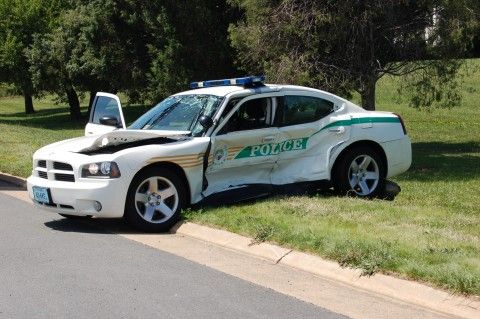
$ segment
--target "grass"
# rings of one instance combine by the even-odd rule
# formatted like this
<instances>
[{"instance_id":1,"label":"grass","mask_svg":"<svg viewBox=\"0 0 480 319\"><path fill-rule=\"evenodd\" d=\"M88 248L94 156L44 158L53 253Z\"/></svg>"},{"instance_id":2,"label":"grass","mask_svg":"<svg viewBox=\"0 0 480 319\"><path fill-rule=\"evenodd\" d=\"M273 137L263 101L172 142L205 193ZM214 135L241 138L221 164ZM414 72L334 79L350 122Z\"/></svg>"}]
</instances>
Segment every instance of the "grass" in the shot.
<instances>
[{"instance_id":1,"label":"grass","mask_svg":"<svg viewBox=\"0 0 480 319\"><path fill-rule=\"evenodd\" d=\"M478 207L480 184L480 108L478 104L480 97L480 61L468 61L466 68L474 71L467 72L462 88L464 98L461 106L448 110L418 111L409 107L407 99L396 91L401 79L384 77L378 85L377 106L379 110L393 111L402 115L413 143L413 162L410 171L393 179L403 188L395 201L367 200L339 197L326 193L309 196L276 197L241 204L188 210L183 214L188 220L225 229L252 237L255 242L269 241L338 261L341 265L359 268L366 275L382 272L420 281L454 292L480 296L480 211ZM22 99L16 98L0 98L0 171L26 176L30 173L32 152L42 145L58 140L83 134L83 124L73 124L69 121L67 109L52 105L51 101L35 101L38 113L32 116L22 115ZM141 112L142 108L126 107L131 117Z\"/></svg>"},{"instance_id":2,"label":"grass","mask_svg":"<svg viewBox=\"0 0 480 319\"><path fill-rule=\"evenodd\" d=\"M20 176L26 177L30 174L32 167L31 159L34 151L43 146L61 140L81 136L84 134L84 128L87 121L86 115L87 111L87 106L82 107L82 111L85 116L85 120L81 122L71 122L68 107L56 105L51 98L33 101L37 113L29 115L24 114L23 98L15 96L11 97L0 97L0 140L0 171ZM127 106L124 111L127 124L135 119L146 110L146 106Z\"/></svg>"},{"instance_id":3,"label":"grass","mask_svg":"<svg viewBox=\"0 0 480 319\"><path fill-rule=\"evenodd\" d=\"M54 105L52 101L48 99L40 101L35 101L35 106L39 111L32 115L25 115L23 112L23 99L19 97L1 97L0 102L0 139L0 171L22 176L28 176L32 168L31 157L36 149L46 144L80 135L83 127L83 123L72 123L69 118L68 109Z\"/></svg>"},{"instance_id":4,"label":"grass","mask_svg":"<svg viewBox=\"0 0 480 319\"><path fill-rule=\"evenodd\" d=\"M265 240L339 261L341 265L360 268L366 276L377 272L392 273L398 276L425 282L454 292L472 295L480 295L480 178L480 73L478 69L480 61L468 61L466 68L475 69L467 75L462 86L463 100L461 106L451 109L438 109L431 111L419 111L408 106L408 98L397 93L401 78L385 78L380 81L377 92L377 109L393 111L402 115L413 143L413 164L408 172L392 179L401 186L402 191L393 202L338 197L328 194L298 197L277 197L255 202L236 205L187 211L186 216L191 221L225 229L252 237L256 241Z\"/></svg>"}]
</instances>

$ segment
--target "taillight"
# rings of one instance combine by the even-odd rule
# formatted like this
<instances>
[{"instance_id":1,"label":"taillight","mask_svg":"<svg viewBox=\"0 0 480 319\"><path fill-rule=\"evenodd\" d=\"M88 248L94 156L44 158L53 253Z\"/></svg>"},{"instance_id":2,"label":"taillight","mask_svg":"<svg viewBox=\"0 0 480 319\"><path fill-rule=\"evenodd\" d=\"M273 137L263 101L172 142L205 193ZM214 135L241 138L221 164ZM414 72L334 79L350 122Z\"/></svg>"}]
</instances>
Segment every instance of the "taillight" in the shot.
<instances>
[{"instance_id":1,"label":"taillight","mask_svg":"<svg viewBox=\"0 0 480 319\"><path fill-rule=\"evenodd\" d=\"M399 114L395 113L392 114L396 115L399 118L404 134L407 135L407 132L406 127L402 118Z\"/></svg>"}]
</instances>

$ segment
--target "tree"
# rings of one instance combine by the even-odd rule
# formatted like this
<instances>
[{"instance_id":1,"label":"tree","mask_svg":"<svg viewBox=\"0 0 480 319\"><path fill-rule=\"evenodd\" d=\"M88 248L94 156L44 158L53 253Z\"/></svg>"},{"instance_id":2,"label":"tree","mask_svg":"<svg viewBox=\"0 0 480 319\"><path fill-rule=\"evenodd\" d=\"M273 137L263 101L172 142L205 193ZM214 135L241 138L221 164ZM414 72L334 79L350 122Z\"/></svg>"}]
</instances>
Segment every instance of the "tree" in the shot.
<instances>
[{"instance_id":1,"label":"tree","mask_svg":"<svg viewBox=\"0 0 480 319\"><path fill-rule=\"evenodd\" d=\"M473 45L471 49L469 57L480 58L480 23L477 23L475 27L473 42ZM470 6L473 10L473 13L475 16L476 21L480 21L480 2L476 0L470 0Z\"/></svg>"},{"instance_id":2,"label":"tree","mask_svg":"<svg viewBox=\"0 0 480 319\"><path fill-rule=\"evenodd\" d=\"M120 43L109 40L111 26L107 26L101 10L91 4L74 6L62 12L57 26L49 33L35 36L32 46L27 50L34 87L39 91L55 93L63 100L68 101L72 120L81 120L80 102L75 88L90 92L93 97L97 90L116 91L114 87L116 78L111 76L116 70L117 65L115 59L119 56L114 47ZM110 44L112 54L105 46Z\"/></svg>"},{"instance_id":3,"label":"tree","mask_svg":"<svg viewBox=\"0 0 480 319\"><path fill-rule=\"evenodd\" d=\"M50 28L53 17L57 13L57 8L61 6L61 0L0 0L0 81L6 82L14 85L17 90L23 94L25 101L25 113L34 113L32 97L35 92L33 86L29 69L30 65L25 54L25 50L32 42L35 34L47 32Z\"/></svg>"},{"instance_id":4,"label":"tree","mask_svg":"<svg viewBox=\"0 0 480 319\"><path fill-rule=\"evenodd\" d=\"M437 70L444 72L443 80L453 79L458 69L458 64L451 63L451 59L461 57L465 52L465 43L469 43L471 34L470 23L473 19L468 10L467 1L431 0L412 1L398 0L337 1L331 0L265 0L258 2L247 0L234 0L235 4L244 11L245 19L236 25L231 27L230 34L233 45L237 51L238 63L250 72L265 72L271 81L282 82L291 82L318 87L344 95L354 90L361 94L363 108L371 110L375 109L375 89L377 81L386 74L397 75L410 74L418 70L427 70L431 73Z\"/></svg>"},{"instance_id":5,"label":"tree","mask_svg":"<svg viewBox=\"0 0 480 319\"><path fill-rule=\"evenodd\" d=\"M96 0L70 0L71 7L63 10L56 25L49 33L35 36L32 46L27 50L34 86L36 90L55 93L69 101L72 118L79 118L80 112L76 91L90 92L90 103L96 91L125 92L131 101L157 100L175 92L186 88L189 80L213 78L233 75L233 51L228 42L228 26L238 13L223 0L208 0L201 3L194 1L174 1Z\"/></svg>"},{"instance_id":6,"label":"tree","mask_svg":"<svg viewBox=\"0 0 480 319\"><path fill-rule=\"evenodd\" d=\"M433 24L426 29L427 50L426 61L417 62L416 72L407 73L403 86L411 93L410 105L417 108L428 108L433 106L446 107L452 107L459 104L462 98L458 89L461 83L462 77L458 72L465 61L464 59L470 57L474 48L474 38L480 27L478 21L479 5L476 0L459 0L455 1L436 1L433 12Z\"/></svg>"},{"instance_id":7,"label":"tree","mask_svg":"<svg viewBox=\"0 0 480 319\"><path fill-rule=\"evenodd\" d=\"M52 33L35 36L32 44L27 50L27 55L30 66L30 71L32 75L32 82L36 91L41 92L57 93L62 102L65 98L69 105L71 120L77 120L81 119L80 102L69 73L67 64L71 50L72 38L64 37L62 32L57 32L63 28L57 28Z\"/></svg>"},{"instance_id":8,"label":"tree","mask_svg":"<svg viewBox=\"0 0 480 319\"><path fill-rule=\"evenodd\" d=\"M132 0L108 0L104 1L94 0L87 1L77 0L72 8L63 12L59 25L48 34L36 37L33 45L29 51L29 57L32 65L31 69L37 89L53 92L68 97L69 102L76 100L75 89L90 92L90 106L96 91L106 91L115 93L119 91L125 92L132 102L167 95L177 88L179 83L185 84L184 67L179 61L177 52L180 46L175 37L174 31L169 22L164 5L157 2L140 2ZM77 103L70 103L72 117L79 118L80 110Z\"/></svg>"},{"instance_id":9,"label":"tree","mask_svg":"<svg viewBox=\"0 0 480 319\"><path fill-rule=\"evenodd\" d=\"M212 79L226 77L232 77L237 75L237 70L234 66L234 52L229 42L228 35L228 29L230 24L235 22L240 16L240 12L235 8L229 5L226 0L182 1L166 1L166 12L173 28L177 39L180 45L178 54L182 64L186 66L186 75L189 79L198 80Z\"/></svg>"}]
</instances>

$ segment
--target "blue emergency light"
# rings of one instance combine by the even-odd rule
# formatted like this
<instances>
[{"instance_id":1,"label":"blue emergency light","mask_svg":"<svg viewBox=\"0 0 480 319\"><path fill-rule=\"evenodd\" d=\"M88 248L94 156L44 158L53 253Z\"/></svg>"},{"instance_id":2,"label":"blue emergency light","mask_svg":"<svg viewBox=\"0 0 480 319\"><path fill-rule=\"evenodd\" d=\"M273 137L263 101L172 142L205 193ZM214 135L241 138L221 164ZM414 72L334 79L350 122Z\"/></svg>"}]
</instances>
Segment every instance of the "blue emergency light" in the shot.
<instances>
[{"instance_id":1,"label":"blue emergency light","mask_svg":"<svg viewBox=\"0 0 480 319\"><path fill-rule=\"evenodd\" d=\"M238 86L251 87L262 86L265 80L265 76L250 76L238 78L227 79L215 80L211 80L199 82L192 82L190 86L193 89L209 87L222 86Z\"/></svg>"}]
</instances>

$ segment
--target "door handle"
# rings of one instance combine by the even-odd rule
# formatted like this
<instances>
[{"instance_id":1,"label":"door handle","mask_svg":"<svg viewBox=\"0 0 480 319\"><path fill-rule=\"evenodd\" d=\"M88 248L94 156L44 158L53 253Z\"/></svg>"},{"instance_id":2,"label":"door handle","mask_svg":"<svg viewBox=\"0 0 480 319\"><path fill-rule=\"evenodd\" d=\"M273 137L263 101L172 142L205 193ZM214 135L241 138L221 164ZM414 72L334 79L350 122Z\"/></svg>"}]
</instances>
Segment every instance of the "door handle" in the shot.
<instances>
[{"instance_id":1,"label":"door handle","mask_svg":"<svg viewBox=\"0 0 480 319\"><path fill-rule=\"evenodd\" d=\"M266 143L274 141L277 138L274 136L267 136L263 138L262 141L262 142Z\"/></svg>"},{"instance_id":2,"label":"door handle","mask_svg":"<svg viewBox=\"0 0 480 319\"><path fill-rule=\"evenodd\" d=\"M345 132L345 127L343 126L337 126L339 127L335 127L329 128L330 133L331 132L334 132L338 134L341 134Z\"/></svg>"}]
</instances>

